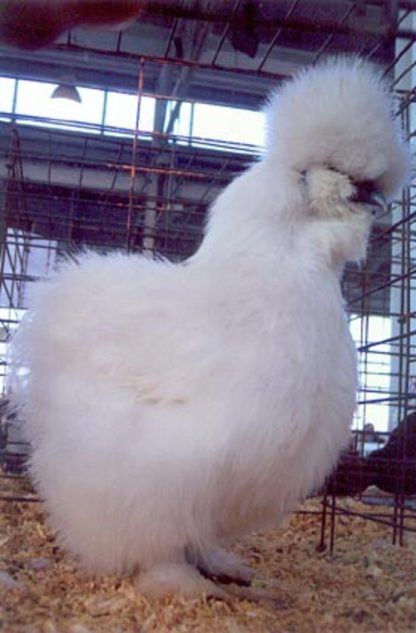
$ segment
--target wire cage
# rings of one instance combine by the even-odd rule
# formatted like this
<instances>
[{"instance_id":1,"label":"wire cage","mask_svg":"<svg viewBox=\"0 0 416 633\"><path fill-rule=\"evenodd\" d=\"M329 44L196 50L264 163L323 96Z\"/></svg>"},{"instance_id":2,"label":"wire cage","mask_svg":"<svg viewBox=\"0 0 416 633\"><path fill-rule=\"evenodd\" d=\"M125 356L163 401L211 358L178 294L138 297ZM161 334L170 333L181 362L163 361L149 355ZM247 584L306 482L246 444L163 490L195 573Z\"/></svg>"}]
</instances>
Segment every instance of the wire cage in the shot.
<instances>
[{"instance_id":1,"label":"wire cage","mask_svg":"<svg viewBox=\"0 0 416 633\"><path fill-rule=\"evenodd\" d=\"M415 443L416 435L415 300L415 237L414 180L412 179L402 196L392 204L388 215L372 233L367 263L357 272L353 288L344 287L351 328L357 344L359 359L360 388L357 416L350 449L341 459L337 469L328 483L323 503L322 537L320 547L324 547L328 534L331 550L334 545L337 516L357 514L343 497L352 494L358 495L366 502L368 510L357 513L362 517L392 526L392 542L402 544L405 531L416 531L416 460ZM414 103L414 43L397 39L395 58L386 70L397 96L397 108L395 113L411 144L415 134ZM379 505L383 505L383 511L376 511Z\"/></svg>"},{"instance_id":2,"label":"wire cage","mask_svg":"<svg viewBox=\"0 0 416 633\"><path fill-rule=\"evenodd\" d=\"M0 413L1 477L21 477L28 448L21 443L18 424L7 412L7 345L24 311L34 282L50 275L59 263L87 249L135 251L179 261L193 254L201 240L208 207L225 185L252 162L259 151L254 144L216 138L213 132L199 132L194 120L203 104L258 107L272 87L283 78L272 54L277 46L302 49L301 64L314 63L329 53L354 51L382 63L397 95L397 114L409 140L415 137L416 49L413 31L415 16L411 3L401 3L395 30L351 28L350 19L358 3L337 3L337 15L321 16L320 28L310 37L314 25L305 2L281 2L281 18L269 22L264 42L258 33L267 26L259 20L257 32L242 42L235 11L219 26L211 15L194 34L192 51L181 50L178 19L172 16L163 50L157 55L123 49L122 34L116 36L111 54L86 45L74 45L70 37L57 47L75 56L86 52L105 63L121 64L120 82L125 64L135 65L135 85L129 85L131 116L125 127L112 119L114 93L103 90L101 116L94 122L30 114L19 108L17 83L10 109L0 114L0 159L5 168L0 183L0 311L1 333L0 386L3 398ZM352 426L351 447L323 491L321 548L334 545L337 521L343 515L357 513L365 520L379 521L391 526L392 540L401 544L405 530L416 531L416 425L413 413L416 409L416 239L415 186L413 181L374 228L365 265L347 267L342 284L353 335L359 350L360 393L357 414ZM258 46L251 57L231 57L231 41L243 48ZM351 494L359 495L365 503L365 510L352 510L348 500ZM369 3L368 11L385 11L389 3ZM232 85L228 93L215 89L217 78L221 86ZM302 6L306 13L296 20L296 12ZM154 125L145 124L148 110Z\"/></svg>"}]
</instances>

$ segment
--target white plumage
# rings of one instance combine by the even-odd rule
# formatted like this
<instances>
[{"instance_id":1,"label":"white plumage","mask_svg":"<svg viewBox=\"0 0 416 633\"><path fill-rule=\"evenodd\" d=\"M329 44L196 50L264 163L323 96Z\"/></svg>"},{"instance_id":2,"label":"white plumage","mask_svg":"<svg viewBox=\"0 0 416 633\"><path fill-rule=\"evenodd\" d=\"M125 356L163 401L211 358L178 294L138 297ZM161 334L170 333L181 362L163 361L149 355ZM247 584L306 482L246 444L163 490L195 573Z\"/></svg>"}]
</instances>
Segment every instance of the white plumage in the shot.
<instances>
[{"instance_id":1,"label":"white plumage","mask_svg":"<svg viewBox=\"0 0 416 633\"><path fill-rule=\"evenodd\" d=\"M345 262L364 257L372 217L367 205L351 201L356 181L372 180L388 197L399 188L409 169L408 151L392 121L390 98L375 70L357 59L339 59L304 72L277 91L267 107L268 137L264 158L228 186L212 207L204 241L196 254L182 265L150 260L136 255L86 256L79 265L69 265L51 281L40 285L14 345L15 362L30 368L30 374L17 386L16 399L23 407L27 436L34 446L30 469L62 542L92 572L136 572L138 589L151 596L178 590L188 596L204 592L224 596L226 591L198 573L197 566L214 575L235 575L248 581L250 573L219 547L256 528L278 522L328 474L348 440L357 387L355 350L347 326L338 279Z\"/></svg>"}]
</instances>

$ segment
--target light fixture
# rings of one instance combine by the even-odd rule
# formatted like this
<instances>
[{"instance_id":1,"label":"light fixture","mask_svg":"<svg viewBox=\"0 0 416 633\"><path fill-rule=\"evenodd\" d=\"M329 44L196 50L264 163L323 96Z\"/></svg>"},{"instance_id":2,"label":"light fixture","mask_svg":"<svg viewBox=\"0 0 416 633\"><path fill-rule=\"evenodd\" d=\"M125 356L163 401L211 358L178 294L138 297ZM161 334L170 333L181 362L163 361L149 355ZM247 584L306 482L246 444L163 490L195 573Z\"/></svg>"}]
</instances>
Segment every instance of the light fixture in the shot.
<instances>
[{"instance_id":1,"label":"light fixture","mask_svg":"<svg viewBox=\"0 0 416 633\"><path fill-rule=\"evenodd\" d=\"M65 99L77 103L81 103L81 98L79 93L76 87L68 84L59 84L54 90L51 96L51 99Z\"/></svg>"}]
</instances>

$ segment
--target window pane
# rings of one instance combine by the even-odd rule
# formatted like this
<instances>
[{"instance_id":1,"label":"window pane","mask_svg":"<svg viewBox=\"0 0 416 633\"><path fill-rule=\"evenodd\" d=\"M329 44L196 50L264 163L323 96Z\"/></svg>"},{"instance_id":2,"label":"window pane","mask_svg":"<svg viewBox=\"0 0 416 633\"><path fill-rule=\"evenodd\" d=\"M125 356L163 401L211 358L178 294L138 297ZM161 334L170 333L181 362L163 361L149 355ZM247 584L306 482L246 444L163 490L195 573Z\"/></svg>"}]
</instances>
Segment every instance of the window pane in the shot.
<instances>
[{"instance_id":1,"label":"window pane","mask_svg":"<svg viewBox=\"0 0 416 633\"><path fill-rule=\"evenodd\" d=\"M260 112L207 104L195 104L193 131L193 136L211 139L261 146L264 144L264 115Z\"/></svg>"},{"instance_id":2,"label":"window pane","mask_svg":"<svg viewBox=\"0 0 416 633\"><path fill-rule=\"evenodd\" d=\"M187 102L183 102L181 105L179 115L174 124L173 133L179 136L189 137L191 132L190 128L191 122L191 104ZM169 112L171 112L175 106L177 102L171 102ZM169 121L169 117L167 120Z\"/></svg>"},{"instance_id":3,"label":"window pane","mask_svg":"<svg viewBox=\"0 0 416 633\"><path fill-rule=\"evenodd\" d=\"M141 101L140 112L140 123L139 127L140 131L144 131L149 132L153 131L154 127L155 103L155 99L148 97L142 97Z\"/></svg>"},{"instance_id":4,"label":"window pane","mask_svg":"<svg viewBox=\"0 0 416 633\"><path fill-rule=\"evenodd\" d=\"M11 112L13 103L13 97L15 85L15 79L12 79L4 77L0 77L0 112Z\"/></svg>"},{"instance_id":5,"label":"window pane","mask_svg":"<svg viewBox=\"0 0 416 633\"><path fill-rule=\"evenodd\" d=\"M109 92L107 99L107 107L105 121L105 125L123 129L134 130L135 126L138 103L138 99L137 95L126 94L114 92ZM139 131L153 131L155 103L155 99L148 97L142 97L140 104L140 114Z\"/></svg>"},{"instance_id":6,"label":"window pane","mask_svg":"<svg viewBox=\"0 0 416 633\"><path fill-rule=\"evenodd\" d=\"M365 406L359 405L355 423L358 429L362 428L364 422L371 422L377 431L387 431L389 418L389 406L386 402L371 403L372 400L389 396L391 387L391 356L392 350L389 342L382 342L391 337L391 329L392 323L390 318L374 315L363 317L354 315L349 323L352 336L358 348L363 344L377 344L372 348L359 354L360 389L364 391L366 402Z\"/></svg>"},{"instance_id":7,"label":"window pane","mask_svg":"<svg viewBox=\"0 0 416 633\"><path fill-rule=\"evenodd\" d=\"M51 99L51 96L57 84L42 83L40 82L21 80L18 83L18 89L16 109L16 114L28 115L58 119L76 121L95 124L99 124L101 121L104 97L104 91L87 88L77 88L79 94L81 99L81 103L74 102L66 99Z\"/></svg>"}]
</instances>

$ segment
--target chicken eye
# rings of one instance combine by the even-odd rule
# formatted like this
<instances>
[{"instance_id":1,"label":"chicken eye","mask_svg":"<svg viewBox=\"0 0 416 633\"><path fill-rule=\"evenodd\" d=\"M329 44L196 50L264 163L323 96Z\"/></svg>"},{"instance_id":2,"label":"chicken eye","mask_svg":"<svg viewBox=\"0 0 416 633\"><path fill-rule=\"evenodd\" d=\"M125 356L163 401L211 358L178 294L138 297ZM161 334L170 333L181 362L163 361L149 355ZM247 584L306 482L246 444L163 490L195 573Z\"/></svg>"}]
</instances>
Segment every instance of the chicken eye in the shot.
<instances>
[{"instance_id":1,"label":"chicken eye","mask_svg":"<svg viewBox=\"0 0 416 633\"><path fill-rule=\"evenodd\" d=\"M370 181L363 181L359 182L353 182L355 189L355 193L351 196L351 200L354 202L366 204L371 204L373 195L377 193L377 189L374 182Z\"/></svg>"}]
</instances>

